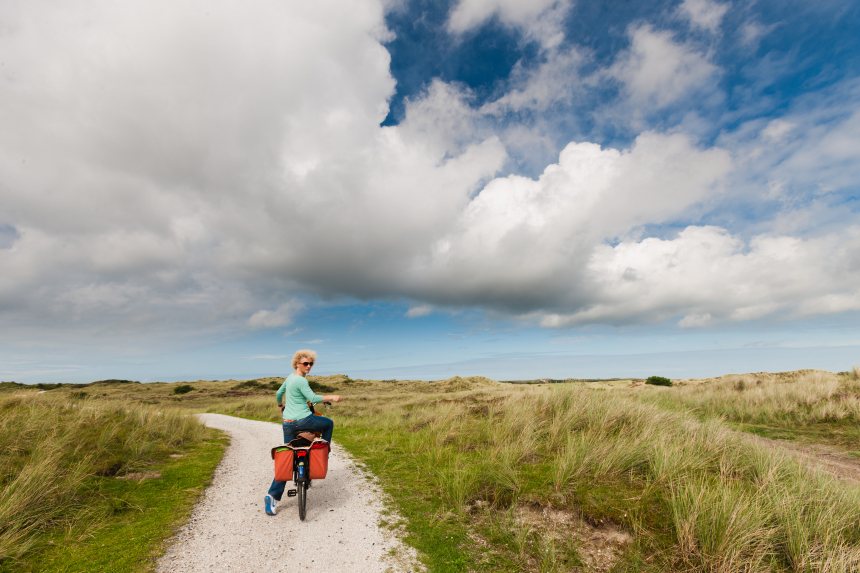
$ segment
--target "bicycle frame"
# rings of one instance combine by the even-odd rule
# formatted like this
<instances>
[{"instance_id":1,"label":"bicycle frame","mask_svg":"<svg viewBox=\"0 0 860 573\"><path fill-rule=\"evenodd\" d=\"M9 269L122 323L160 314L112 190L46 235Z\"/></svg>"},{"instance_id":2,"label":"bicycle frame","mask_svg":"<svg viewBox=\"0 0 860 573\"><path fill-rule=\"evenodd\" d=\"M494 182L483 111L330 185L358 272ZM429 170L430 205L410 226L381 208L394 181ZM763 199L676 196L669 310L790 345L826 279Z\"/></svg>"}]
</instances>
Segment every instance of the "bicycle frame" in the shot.
<instances>
[{"instance_id":1,"label":"bicycle frame","mask_svg":"<svg viewBox=\"0 0 860 573\"><path fill-rule=\"evenodd\" d=\"M307 480L309 460L309 450L303 449L294 449L293 466L294 464L293 473L293 479L294 483Z\"/></svg>"},{"instance_id":2,"label":"bicycle frame","mask_svg":"<svg viewBox=\"0 0 860 573\"><path fill-rule=\"evenodd\" d=\"M311 483L310 474L310 449L306 448L292 448L293 454L293 481L296 488L286 491L288 497L297 497L299 514L300 520L304 521L306 516L307 498L307 491Z\"/></svg>"}]
</instances>

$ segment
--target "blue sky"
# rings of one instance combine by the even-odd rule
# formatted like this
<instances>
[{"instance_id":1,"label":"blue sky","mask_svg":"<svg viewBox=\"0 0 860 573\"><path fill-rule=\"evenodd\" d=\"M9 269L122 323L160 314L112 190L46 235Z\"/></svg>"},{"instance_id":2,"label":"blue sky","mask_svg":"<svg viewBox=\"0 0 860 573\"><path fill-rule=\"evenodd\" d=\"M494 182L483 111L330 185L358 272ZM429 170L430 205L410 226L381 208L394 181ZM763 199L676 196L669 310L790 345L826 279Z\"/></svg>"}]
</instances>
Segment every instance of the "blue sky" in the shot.
<instances>
[{"instance_id":1,"label":"blue sky","mask_svg":"<svg viewBox=\"0 0 860 573\"><path fill-rule=\"evenodd\" d=\"M285 375L294 349L311 346L319 352L318 374L344 373L354 377L435 379L456 375L486 375L498 379L649 376L695 377L734 372L820 368L837 371L860 365L860 6L850 1L801 2L684 0L644 3L535 0L373 1L296 3L262 0L252 7L230 0L202 8L189 0L125 6L110 2L6 2L0 12L0 380L82 382L105 378L168 380Z\"/></svg>"}]
</instances>

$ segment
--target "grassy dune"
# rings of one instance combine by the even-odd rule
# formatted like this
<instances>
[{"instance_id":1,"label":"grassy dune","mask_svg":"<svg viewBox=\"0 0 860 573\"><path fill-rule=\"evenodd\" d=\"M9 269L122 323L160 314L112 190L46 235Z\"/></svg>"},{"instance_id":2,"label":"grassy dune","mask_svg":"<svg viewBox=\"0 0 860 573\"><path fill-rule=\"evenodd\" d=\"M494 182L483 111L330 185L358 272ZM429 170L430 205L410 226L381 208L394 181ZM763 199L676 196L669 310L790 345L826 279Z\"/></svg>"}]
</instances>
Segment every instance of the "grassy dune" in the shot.
<instances>
[{"instance_id":1,"label":"grassy dune","mask_svg":"<svg viewBox=\"0 0 860 573\"><path fill-rule=\"evenodd\" d=\"M855 368L852 372L839 374L819 371L806 371L770 374L766 373L724 376L720 378L694 381L666 391L649 393L647 399L666 408L687 410L703 418L722 418L746 430L777 438L795 439L839 445L854 449L860 455L860 369Z\"/></svg>"},{"instance_id":2,"label":"grassy dune","mask_svg":"<svg viewBox=\"0 0 860 573\"><path fill-rule=\"evenodd\" d=\"M558 571L855 572L860 570L860 488L745 436L737 428L856 448L860 371L838 375L820 372L744 375L701 381L678 381L671 389L646 386L637 381L542 384L502 384L480 378L425 382L352 380L344 376L313 378L320 392L339 392L347 398L330 413L336 422L335 438L369 467L406 520L402 525L431 571ZM5 445L3 481L39 484L42 480L28 460L51 457L50 448L25 450L37 435L53 431L42 419L46 405L61 406L89 442L80 449L69 441L70 457L50 462L85 484L89 476L132 471L157 455L128 437L133 433L168 450L200 431L180 414L195 411L214 411L263 420L278 420L272 392L280 380L201 381L178 384L104 385L53 389L38 398L8 397L0 408L6 428L33 427L29 438ZM67 508L51 516L29 516L1 508L15 516L15 527L3 531L7 555L21 554L42 529L74 519ZM65 495L83 509L89 504L80 488ZM135 431L108 430L113 419L137 426ZM25 508L32 499L25 497L8 508ZM131 448L120 457L109 443ZM65 439L55 432L44 443Z\"/></svg>"},{"instance_id":3,"label":"grassy dune","mask_svg":"<svg viewBox=\"0 0 860 573\"><path fill-rule=\"evenodd\" d=\"M479 522L478 535L491 539L501 520L508 520L513 529L527 527L515 519L522 505L566 511L593 524L614 523L635 535L616 566L619 570L762 571L856 571L860 565L860 526L856 518L860 491L770 452L728 430L718 421L705 421L642 402L638 397L568 386L532 388L530 392L492 391L482 388L451 396L454 401L414 401L400 409L385 405L360 404L361 414L345 423L345 439L382 476L395 475L391 490L404 501L420 495L428 503L415 513L434 515L443 525L462 529L460 542L466 553L476 534L468 531L470 521ZM532 570L564 570L577 563L581 551L575 544L559 547L549 532L554 523L532 523L532 540L527 534L516 556L497 546L496 556L486 564L488 571L520 561L531 563ZM402 491L409 475L421 476L414 491ZM455 570L461 565L454 559L447 570Z\"/></svg>"},{"instance_id":4,"label":"grassy dune","mask_svg":"<svg viewBox=\"0 0 860 573\"><path fill-rule=\"evenodd\" d=\"M48 566L34 567L33 563L58 543L73 542L80 545L99 535L105 525L125 520L127 514L143 513L143 508L158 506L160 497L176 503L189 495L172 496L163 490L141 498L137 475L154 477L184 465L205 462L185 487L200 486L207 482L224 446L211 442L211 435L196 420L177 411L163 411L126 401L88 399L78 390L40 392L32 390L7 393L0 397L0 562L0 570L55 570ZM182 507L170 507L154 537L121 546L123 556L146 557L175 520L173 513L183 513ZM87 562L75 566L66 548L60 562L64 571L87 570ZM188 456L186 460L171 460L170 454Z\"/></svg>"},{"instance_id":5,"label":"grassy dune","mask_svg":"<svg viewBox=\"0 0 860 573\"><path fill-rule=\"evenodd\" d=\"M371 382L330 379L324 381L349 397L333 412L337 438L371 467L406 517L410 539L424 554L431 571L487 570L565 571L578 566L593 570L635 571L819 571L846 572L860 570L859 489L736 433L725 420L788 425L799 431L824 423L847 431L856 425L857 377L804 372L791 375L727 379L660 389L623 381L610 384L505 385L482 379L455 379L437 383ZM260 419L273 419L271 395L210 403L212 409ZM589 543L614 536L601 560L589 554Z\"/></svg>"}]
</instances>

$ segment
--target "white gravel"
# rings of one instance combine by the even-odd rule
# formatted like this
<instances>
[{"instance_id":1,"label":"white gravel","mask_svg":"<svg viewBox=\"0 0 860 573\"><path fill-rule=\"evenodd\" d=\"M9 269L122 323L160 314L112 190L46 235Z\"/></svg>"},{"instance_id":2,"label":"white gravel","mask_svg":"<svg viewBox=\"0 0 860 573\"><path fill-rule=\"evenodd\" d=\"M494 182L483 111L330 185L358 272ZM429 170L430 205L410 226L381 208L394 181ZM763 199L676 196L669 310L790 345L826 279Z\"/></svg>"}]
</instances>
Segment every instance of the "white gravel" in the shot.
<instances>
[{"instance_id":1,"label":"white gravel","mask_svg":"<svg viewBox=\"0 0 860 573\"><path fill-rule=\"evenodd\" d=\"M199 417L206 425L228 432L232 441L208 488L193 511L190 520L171 541L168 550L158 563L158 572L275 572L316 571L339 572L402 572L419 570L413 549L402 544L391 531L379 527L382 509L378 489L337 444L336 430L327 479L314 481L308 492L306 521L299 521L296 498L282 497L276 516L265 515L263 499L271 482L273 471L270 448L283 442L280 425L215 414L203 414Z\"/></svg>"}]
</instances>

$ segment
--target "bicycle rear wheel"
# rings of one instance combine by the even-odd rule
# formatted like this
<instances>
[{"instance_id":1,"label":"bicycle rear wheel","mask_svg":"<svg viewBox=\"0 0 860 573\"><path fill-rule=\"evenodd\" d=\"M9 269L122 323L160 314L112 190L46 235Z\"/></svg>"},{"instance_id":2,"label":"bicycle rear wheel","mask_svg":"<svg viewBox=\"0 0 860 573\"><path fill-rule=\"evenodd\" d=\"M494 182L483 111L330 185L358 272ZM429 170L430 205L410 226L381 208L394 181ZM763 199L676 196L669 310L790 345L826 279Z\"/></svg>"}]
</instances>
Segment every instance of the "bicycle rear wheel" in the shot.
<instances>
[{"instance_id":1,"label":"bicycle rear wheel","mask_svg":"<svg viewBox=\"0 0 860 573\"><path fill-rule=\"evenodd\" d=\"M299 514L300 520L304 521L306 516L307 490L307 481L302 481L297 484L297 495Z\"/></svg>"}]
</instances>

